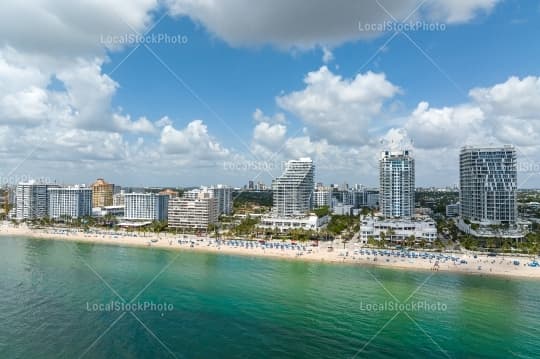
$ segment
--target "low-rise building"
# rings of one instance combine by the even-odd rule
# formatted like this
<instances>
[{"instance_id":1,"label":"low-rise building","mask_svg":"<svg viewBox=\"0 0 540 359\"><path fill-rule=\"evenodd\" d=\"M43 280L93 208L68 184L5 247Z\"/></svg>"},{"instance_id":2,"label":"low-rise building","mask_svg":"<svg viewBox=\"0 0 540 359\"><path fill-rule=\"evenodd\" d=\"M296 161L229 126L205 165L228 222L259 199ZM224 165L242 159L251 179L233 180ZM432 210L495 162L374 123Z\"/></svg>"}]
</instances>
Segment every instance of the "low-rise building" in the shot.
<instances>
[{"instance_id":1,"label":"low-rise building","mask_svg":"<svg viewBox=\"0 0 540 359\"><path fill-rule=\"evenodd\" d=\"M93 208L92 211L92 215L95 217L105 217L109 215L119 218L119 219L124 217L124 213L125 209L123 204L122 206L108 206Z\"/></svg>"},{"instance_id":2,"label":"low-rise building","mask_svg":"<svg viewBox=\"0 0 540 359\"><path fill-rule=\"evenodd\" d=\"M260 228L272 229L276 229L281 232L285 232L294 229L298 229L311 230L318 231L326 226L329 220L329 216L318 217L314 214L310 214L309 216L295 217L288 217L280 218L269 216L263 216L258 226Z\"/></svg>"},{"instance_id":3,"label":"low-rise building","mask_svg":"<svg viewBox=\"0 0 540 359\"><path fill-rule=\"evenodd\" d=\"M412 237L417 241L424 240L431 243L437 239L437 230L435 222L431 218L425 217L416 217L408 219L380 219L377 217L366 216L361 219L360 228L360 239L362 243L367 244L369 237L380 241L382 238L381 233L384 233L385 239L393 242L400 243L406 241Z\"/></svg>"},{"instance_id":4,"label":"low-rise building","mask_svg":"<svg viewBox=\"0 0 540 359\"><path fill-rule=\"evenodd\" d=\"M352 215L353 213L353 207L352 205L342 204L338 204L332 208L332 213L336 215Z\"/></svg>"},{"instance_id":5,"label":"low-rise building","mask_svg":"<svg viewBox=\"0 0 540 359\"><path fill-rule=\"evenodd\" d=\"M459 216L460 206L459 201L458 203L452 204L448 204L446 207L446 217L457 217Z\"/></svg>"}]
</instances>

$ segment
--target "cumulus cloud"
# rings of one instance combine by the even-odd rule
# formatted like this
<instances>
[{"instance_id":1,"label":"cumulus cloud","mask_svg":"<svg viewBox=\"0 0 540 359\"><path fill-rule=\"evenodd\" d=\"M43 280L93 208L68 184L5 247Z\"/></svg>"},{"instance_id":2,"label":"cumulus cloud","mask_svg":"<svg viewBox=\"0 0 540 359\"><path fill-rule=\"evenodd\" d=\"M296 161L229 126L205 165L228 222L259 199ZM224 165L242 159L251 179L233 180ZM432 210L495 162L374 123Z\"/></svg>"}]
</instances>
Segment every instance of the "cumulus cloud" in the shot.
<instances>
[{"instance_id":1,"label":"cumulus cloud","mask_svg":"<svg viewBox=\"0 0 540 359\"><path fill-rule=\"evenodd\" d=\"M108 37L125 35L143 31L150 23L152 19L151 12L158 4L157 0L128 0L110 1L102 0L81 2L60 0L44 0L37 3L28 1L4 0L0 3L0 47L7 46L14 47L23 52L37 54L45 54L58 58L104 55L105 47L119 49L119 44L106 42Z\"/></svg>"},{"instance_id":2,"label":"cumulus cloud","mask_svg":"<svg viewBox=\"0 0 540 359\"><path fill-rule=\"evenodd\" d=\"M535 76L529 76L522 79L512 76L503 83L487 88L474 88L469 93L470 96L478 105L483 110L491 114L492 113L498 116L512 116L519 118L538 120L540 119L540 78Z\"/></svg>"},{"instance_id":3,"label":"cumulus cloud","mask_svg":"<svg viewBox=\"0 0 540 359\"><path fill-rule=\"evenodd\" d=\"M235 46L246 46L264 44L271 44L281 48L309 48L317 46L339 45L344 42L375 37L378 33L357 30L359 22L373 24L389 20L388 14L374 1L364 1L350 0L340 1L339 5L325 0L304 0L298 1L276 0L260 0L255 3L247 0L220 1L166 0L172 13L181 16L188 16L203 25L209 32ZM467 22L480 12L489 12L496 4L498 0L427 0L412 18L424 17L452 23ZM398 20L404 19L419 5L415 0L389 1L381 0L381 4Z\"/></svg>"},{"instance_id":4,"label":"cumulus cloud","mask_svg":"<svg viewBox=\"0 0 540 359\"><path fill-rule=\"evenodd\" d=\"M255 122L277 123L285 123L286 119L284 114L282 113L276 113L275 115L271 116L266 116L262 110L258 108L254 111L253 116L253 118Z\"/></svg>"},{"instance_id":5,"label":"cumulus cloud","mask_svg":"<svg viewBox=\"0 0 540 359\"><path fill-rule=\"evenodd\" d=\"M323 66L319 70L308 73L304 80L306 85L304 89L277 97L277 104L282 108L294 114L307 125L315 138L325 138L331 143L338 143L355 144L364 143L369 136L368 129L370 124L381 112L385 101L390 99L399 92L399 88L388 81L384 74L378 74L370 72L356 75L353 79L345 79L331 72L327 67Z\"/></svg>"},{"instance_id":6,"label":"cumulus cloud","mask_svg":"<svg viewBox=\"0 0 540 359\"><path fill-rule=\"evenodd\" d=\"M276 124L272 125L266 122L261 122L255 126L253 133L253 138L257 143L262 144L270 148L274 148L283 142L287 130L285 125L280 124Z\"/></svg>"},{"instance_id":7,"label":"cumulus cloud","mask_svg":"<svg viewBox=\"0 0 540 359\"><path fill-rule=\"evenodd\" d=\"M510 143L522 146L530 146L538 143L540 131L540 78L533 76L529 76L522 79L515 77L511 77L505 82L488 87L474 88L469 91L470 101L459 105L439 108L430 108L428 102L421 102L408 118L404 126L408 134L414 140L416 147L430 149L478 143L482 144L491 143Z\"/></svg>"},{"instance_id":8,"label":"cumulus cloud","mask_svg":"<svg viewBox=\"0 0 540 359\"><path fill-rule=\"evenodd\" d=\"M482 132L485 118L484 114L478 107L468 104L454 107L430 108L428 102L421 102L412 113L404 127L408 135L413 139L416 146L423 148L436 148L452 146L459 146L467 134L477 133Z\"/></svg>"},{"instance_id":9,"label":"cumulus cloud","mask_svg":"<svg viewBox=\"0 0 540 359\"><path fill-rule=\"evenodd\" d=\"M208 132L207 126L200 120L194 120L187 125L185 129L179 130L170 125L165 126L162 130L160 140L160 144L164 152L171 155L191 155L198 159L204 159L208 160L213 159L224 158L230 153L228 149L222 147Z\"/></svg>"}]
</instances>

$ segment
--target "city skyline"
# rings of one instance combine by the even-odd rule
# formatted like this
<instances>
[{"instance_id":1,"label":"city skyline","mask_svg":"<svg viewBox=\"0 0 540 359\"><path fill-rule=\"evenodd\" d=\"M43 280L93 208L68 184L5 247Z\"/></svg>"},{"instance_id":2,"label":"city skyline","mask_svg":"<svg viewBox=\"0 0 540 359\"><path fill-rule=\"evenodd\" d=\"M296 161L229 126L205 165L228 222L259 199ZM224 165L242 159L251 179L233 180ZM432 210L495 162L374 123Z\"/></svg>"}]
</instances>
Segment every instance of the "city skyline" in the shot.
<instances>
[{"instance_id":1,"label":"city skyline","mask_svg":"<svg viewBox=\"0 0 540 359\"><path fill-rule=\"evenodd\" d=\"M0 358L383 358L537 357L540 313L540 71L540 0L111 0L1 0L0 9L0 263Z\"/></svg>"},{"instance_id":2,"label":"city skyline","mask_svg":"<svg viewBox=\"0 0 540 359\"><path fill-rule=\"evenodd\" d=\"M390 146L409 147L416 153L418 186L451 186L459 182L457 159L462 145L495 146L514 144L519 155L518 176L524 180L519 187L540 187L539 126L540 82L537 65L540 51L533 45L540 9L536 3L516 4L511 1L427 2L344 2L341 7L267 4L255 7L237 2L245 12L213 3L192 3L181 0L160 3L150 0L139 4L89 7L72 4L44 6L41 12L32 11L33 4L13 6L7 1L0 5L0 83L10 84L0 88L0 135L5 149L2 153L5 168L2 183L43 176L59 183L78 183L101 177L130 186L196 186L202 182L242 185L249 179L268 183L281 172L281 163L288 159L309 156L317 162L321 181L328 183L350 182L376 186L377 153ZM103 19L99 26L69 21L69 16ZM27 29L11 20L25 17L32 12L35 25ZM223 15L223 22L215 22L217 12ZM50 23L50 18L58 18L60 25Z\"/></svg>"}]
</instances>

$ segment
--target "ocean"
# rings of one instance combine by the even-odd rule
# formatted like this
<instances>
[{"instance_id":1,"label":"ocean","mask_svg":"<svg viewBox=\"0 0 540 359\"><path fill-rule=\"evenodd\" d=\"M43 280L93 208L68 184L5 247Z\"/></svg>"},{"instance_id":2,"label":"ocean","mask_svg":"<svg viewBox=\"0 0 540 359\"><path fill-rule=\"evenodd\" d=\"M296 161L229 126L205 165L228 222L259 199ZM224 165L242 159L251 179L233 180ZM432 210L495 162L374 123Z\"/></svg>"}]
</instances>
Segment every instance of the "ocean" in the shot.
<instances>
[{"instance_id":1,"label":"ocean","mask_svg":"<svg viewBox=\"0 0 540 359\"><path fill-rule=\"evenodd\" d=\"M331 264L147 248L126 247L0 236L0 358L422 358L540 358L540 280L476 276L451 273L408 271L351 265Z\"/></svg>"}]
</instances>

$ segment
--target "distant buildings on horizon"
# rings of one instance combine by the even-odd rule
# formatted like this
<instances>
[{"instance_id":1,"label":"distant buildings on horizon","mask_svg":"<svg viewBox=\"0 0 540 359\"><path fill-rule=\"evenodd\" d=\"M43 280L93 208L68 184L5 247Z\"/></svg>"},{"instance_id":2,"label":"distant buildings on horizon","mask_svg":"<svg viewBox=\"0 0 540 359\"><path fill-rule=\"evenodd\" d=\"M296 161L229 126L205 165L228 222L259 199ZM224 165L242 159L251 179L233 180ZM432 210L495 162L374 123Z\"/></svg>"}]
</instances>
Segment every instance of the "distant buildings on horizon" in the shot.
<instances>
[{"instance_id":1,"label":"distant buildings on horizon","mask_svg":"<svg viewBox=\"0 0 540 359\"><path fill-rule=\"evenodd\" d=\"M365 228L371 226L371 233L365 232L363 238L370 236L380 237L381 230L392 229L401 240L412 231L413 235L432 240L433 235L430 222L423 218L423 225L406 225L416 221L415 205L415 161L410 150L382 151L379 160L379 189L373 189L361 185L335 184L325 186L321 183L315 183L315 163L308 157L288 161L281 175L272 180L273 204L270 215L264 216L262 225L268 227L273 226L281 229L300 228L319 229L325 220L313 219L313 209L326 206L337 214L357 214L362 207L377 208L388 223L364 223ZM176 228L185 227L204 228L217 223L220 215L230 215L233 209L233 188L225 185L203 186L186 191L182 194L172 189L154 188L150 191L139 188L114 186L99 177L91 186L63 186L32 181L19 183L15 190L16 206L12 216L21 220L31 220L46 217L57 219L112 215L119 216L126 221L169 221L169 226ZM447 207L447 217L459 217L464 231L472 231L476 225L488 226L499 225L512 227L518 224L517 211L517 158L515 148L508 145L501 147L462 147L460 154L460 201ZM260 190L266 186L250 180L245 190ZM447 187L436 191L455 191L457 187ZM397 223L395 229L389 221Z\"/></svg>"}]
</instances>

